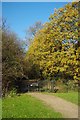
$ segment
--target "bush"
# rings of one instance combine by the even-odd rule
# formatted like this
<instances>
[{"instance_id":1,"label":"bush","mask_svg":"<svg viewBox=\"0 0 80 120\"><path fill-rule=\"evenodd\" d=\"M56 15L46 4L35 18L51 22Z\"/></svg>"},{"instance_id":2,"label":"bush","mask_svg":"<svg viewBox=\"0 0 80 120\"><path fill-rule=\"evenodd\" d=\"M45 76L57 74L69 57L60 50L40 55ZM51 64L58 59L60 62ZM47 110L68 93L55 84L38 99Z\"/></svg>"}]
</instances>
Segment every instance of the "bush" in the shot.
<instances>
[{"instance_id":1,"label":"bush","mask_svg":"<svg viewBox=\"0 0 80 120\"><path fill-rule=\"evenodd\" d=\"M16 96L17 92L17 91L14 87L9 93L8 97L9 96L12 97Z\"/></svg>"}]
</instances>

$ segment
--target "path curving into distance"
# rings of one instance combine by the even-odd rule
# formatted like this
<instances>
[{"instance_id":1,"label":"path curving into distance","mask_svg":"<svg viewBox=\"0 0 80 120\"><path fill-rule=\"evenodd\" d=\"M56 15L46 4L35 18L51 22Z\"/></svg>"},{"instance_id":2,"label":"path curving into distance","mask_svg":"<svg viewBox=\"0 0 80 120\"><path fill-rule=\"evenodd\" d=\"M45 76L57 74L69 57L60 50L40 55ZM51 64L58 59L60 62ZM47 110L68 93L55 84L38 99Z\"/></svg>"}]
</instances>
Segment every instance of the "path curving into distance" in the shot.
<instances>
[{"instance_id":1,"label":"path curving into distance","mask_svg":"<svg viewBox=\"0 0 80 120\"><path fill-rule=\"evenodd\" d=\"M51 107L56 111L61 113L64 118L78 118L78 106L61 98L55 96L43 94L41 93L33 92L35 93L28 93L28 95L30 95L37 98L37 99L41 100L45 103Z\"/></svg>"}]
</instances>

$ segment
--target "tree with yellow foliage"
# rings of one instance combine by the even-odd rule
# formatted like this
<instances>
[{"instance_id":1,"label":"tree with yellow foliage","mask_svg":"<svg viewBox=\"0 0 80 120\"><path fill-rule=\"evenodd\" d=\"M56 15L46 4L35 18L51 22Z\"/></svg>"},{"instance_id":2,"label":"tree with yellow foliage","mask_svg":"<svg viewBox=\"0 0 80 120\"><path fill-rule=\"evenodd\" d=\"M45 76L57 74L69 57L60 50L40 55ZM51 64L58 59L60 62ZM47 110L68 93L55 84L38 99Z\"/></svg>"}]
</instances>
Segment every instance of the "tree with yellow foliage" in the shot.
<instances>
[{"instance_id":1,"label":"tree with yellow foliage","mask_svg":"<svg viewBox=\"0 0 80 120\"><path fill-rule=\"evenodd\" d=\"M62 8L59 9L55 11L53 15L50 16L50 21L44 25L42 29L38 31L34 38L32 44L31 44L27 53L26 58L27 59L32 61L32 64L38 65L39 69L37 70L41 71L41 74L42 78L50 79L54 79L54 77L57 81L59 79L68 81L69 80L80 80L80 72L79 66L80 68L79 59L80 61L79 57L80 53L79 54L80 48L80 39L78 34L79 32L79 26L78 28L79 21L78 4L78 2L72 2L74 3L69 3Z\"/></svg>"}]
</instances>

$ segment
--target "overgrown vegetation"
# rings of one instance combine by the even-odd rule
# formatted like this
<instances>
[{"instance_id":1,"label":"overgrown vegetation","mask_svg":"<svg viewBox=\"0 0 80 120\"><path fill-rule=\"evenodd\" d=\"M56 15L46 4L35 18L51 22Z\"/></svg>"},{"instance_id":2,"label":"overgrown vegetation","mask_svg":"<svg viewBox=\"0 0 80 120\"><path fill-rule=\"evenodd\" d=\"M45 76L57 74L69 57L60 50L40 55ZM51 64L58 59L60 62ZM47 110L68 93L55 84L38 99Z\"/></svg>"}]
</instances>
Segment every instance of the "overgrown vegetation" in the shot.
<instances>
[{"instance_id":1,"label":"overgrown vegetation","mask_svg":"<svg viewBox=\"0 0 80 120\"><path fill-rule=\"evenodd\" d=\"M24 53L20 43L19 40L15 34L11 32L4 29L3 28L2 35L2 55L3 53L2 58L2 70L3 74L2 76L3 80L2 84L3 82L2 86L3 90L3 94L7 93L9 89L10 90L12 90L15 86L15 88L19 86L16 85L18 79L19 81L24 75L24 67L23 65Z\"/></svg>"}]
</instances>

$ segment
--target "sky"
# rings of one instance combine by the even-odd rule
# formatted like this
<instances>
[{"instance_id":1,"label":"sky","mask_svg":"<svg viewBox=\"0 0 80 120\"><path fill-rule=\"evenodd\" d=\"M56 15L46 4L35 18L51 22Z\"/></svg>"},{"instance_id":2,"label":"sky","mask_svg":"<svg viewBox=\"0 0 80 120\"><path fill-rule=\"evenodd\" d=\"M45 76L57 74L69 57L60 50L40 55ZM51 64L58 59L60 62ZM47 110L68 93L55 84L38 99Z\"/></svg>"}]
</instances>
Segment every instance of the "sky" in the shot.
<instances>
[{"instance_id":1,"label":"sky","mask_svg":"<svg viewBox=\"0 0 80 120\"><path fill-rule=\"evenodd\" d=\"M0 1L0 18L2 15L2 3Z\"/></svg>"},{"instance_id":2,"label":"sky","mask_svg":"<svg viewBox=\"0 0 80 120\"><path fill-rule=\"evenodd\" d=\"M50 15L51 14L53 14L54 10L54 8L58 8L57 9L62 7L66 4L68 3L65 2L3 2L2 5L2 17L6 19L7 20L7 24L10 26L11 30L13 30L21 39L25 39L26 34L26 30L35 23L35 22L40 21L43 23L47 22Z\"/></svg>"}]
</instances>

